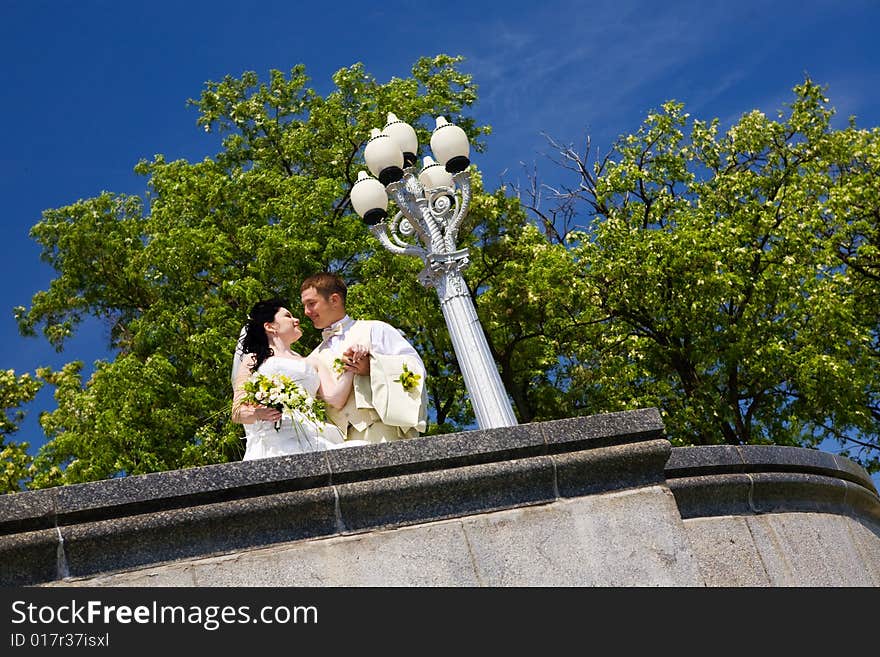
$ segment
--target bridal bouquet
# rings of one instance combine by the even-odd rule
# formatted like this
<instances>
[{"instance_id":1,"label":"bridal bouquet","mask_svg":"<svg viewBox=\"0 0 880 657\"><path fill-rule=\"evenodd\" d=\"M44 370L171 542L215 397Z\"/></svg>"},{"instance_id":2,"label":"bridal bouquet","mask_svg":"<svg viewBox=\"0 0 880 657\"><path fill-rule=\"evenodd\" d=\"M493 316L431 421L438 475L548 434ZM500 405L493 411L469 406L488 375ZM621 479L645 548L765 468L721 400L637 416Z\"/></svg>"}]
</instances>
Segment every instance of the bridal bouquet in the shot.
<instances>
[{"instance_id":1,"label":"bridal bouquet","mask_svg":"<svg viewBox=\"0 0 880 657\"><path fill-rule=\"evenodd\" d=\"M244 402L272 407L295 418L304 419L319 424L326 422L326 407L323 401L314 398L297 382L284 374L276 373L268 375L255 371L244 384L243 388L245 392ZM277 432L281 426L281 420L277 420L274 425Z\"/></svg>"}]
</instances>

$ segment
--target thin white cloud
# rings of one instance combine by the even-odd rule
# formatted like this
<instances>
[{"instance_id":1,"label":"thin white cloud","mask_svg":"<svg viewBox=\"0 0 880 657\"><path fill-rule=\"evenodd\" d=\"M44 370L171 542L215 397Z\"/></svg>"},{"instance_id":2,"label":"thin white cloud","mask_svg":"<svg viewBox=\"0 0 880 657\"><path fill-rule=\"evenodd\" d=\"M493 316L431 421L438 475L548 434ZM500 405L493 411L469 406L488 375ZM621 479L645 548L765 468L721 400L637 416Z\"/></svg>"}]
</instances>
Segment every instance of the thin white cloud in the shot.
<instances>
[{"instance_id":1,"label":"thin white cloud","mask_svg":"<svg viewBox=\"0 0 880 657\"><path fill-rule=\"evenodd\" d=\"M701 30L695 30L687 20L665 14L659 6L648 12L643 10L644 3L610 3L592 6L590 12L574 11L580 3L556 2L544 13L545 22L536 21L531 32L503 17L490 22L485 33L492 35L474 48L468 59L468 67L480 85L480 105L490 114L504 118L504 123L524 122L538 131L547 130L578 115L590 122L603 122L621 113L621 109L635 107L639 113L646 112L644 91L658 80L678 71L685 75L690 61L704 57L704 51L717 47L717 33L727 16L709 11L701 17Z\"/></svg>"},{"instance_id":2,"label":"thin white cloud","mask_svg":"<svg viewBox=\"0 0 880 657\"><path fill-rule=\"evenodd\" d=\"M566 0L535 5L519 14L515 7L480 24L481 38L462 50L467 56L466 66L480 87L476 113L495 127L494 143L503 143L508 153L518 147L517 159L529 160L543 142L542 131L566 141L577 141L587 133L604 139L606 148L617 135L637 130L647 112L672 98L685 103L687 111L706 120L718 115L723 123L737 120L742 114L756 107L771 116L791 98L791 87L802 79L801 68L815 60L817 43L831 41L824 26L832 18L844 23L839 5L822 0L768 5L763 2L690 2L654 3L625 0L613 2L576 2ZM508 143L515 132L517 147Z\"/></svg>"}]
</instances>

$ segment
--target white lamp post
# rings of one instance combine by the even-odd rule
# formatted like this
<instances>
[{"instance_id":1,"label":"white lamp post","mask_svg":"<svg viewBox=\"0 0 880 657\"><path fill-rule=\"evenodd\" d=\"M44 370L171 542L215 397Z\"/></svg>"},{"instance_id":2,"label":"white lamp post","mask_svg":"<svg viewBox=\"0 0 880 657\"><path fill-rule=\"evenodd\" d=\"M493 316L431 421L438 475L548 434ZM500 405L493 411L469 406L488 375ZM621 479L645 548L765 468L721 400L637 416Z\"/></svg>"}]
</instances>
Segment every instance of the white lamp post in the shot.
<instances>
[{"instance_id":1,"label":"white lamp post","mask_svg":"<svg viewBox=\"0 0 880 657\"><path fill-rule=\"evenodd\" d=\"M467 249L456 250L457 231L468 211L471 194L469 172L469 145L465 131L438 116L430 142L434 159L425 156L422 170L416 175L418 141L413 128L389 112L384 130L373 129L364 154L367 166L375 178L362 171L351 191L352 205L386 249L397 254L420 257L425 265L418 278L422 284L436 289L479 428L511 427L517 423L461 272L469 263ZM390 195L400 210L388 221L387 208Z\"/></svg>"}]
</instances>

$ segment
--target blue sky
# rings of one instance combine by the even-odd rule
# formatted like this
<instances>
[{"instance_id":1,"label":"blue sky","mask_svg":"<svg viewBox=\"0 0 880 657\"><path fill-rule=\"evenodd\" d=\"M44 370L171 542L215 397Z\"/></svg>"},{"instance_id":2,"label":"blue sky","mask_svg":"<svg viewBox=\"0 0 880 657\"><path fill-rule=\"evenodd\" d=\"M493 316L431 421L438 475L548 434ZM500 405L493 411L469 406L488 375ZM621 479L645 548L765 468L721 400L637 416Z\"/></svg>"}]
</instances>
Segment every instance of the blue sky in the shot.
<instances>
[{"instance_id":1,"label":"blue sky","mask_svg":"<svg viewBox=\"0 0 880 657\"><path fill-rule=\"evenodd\" d=\"M87 365L104 356L105 330L98 323L87 324L59 355L41 338L20 338L11 312L15 305L29 305L32 294L47 287L54 274L27 233L45 211L108 191L143 195L146 181L132 172L137 161L158 154L195 161L218 152L217 140L196 127L196 113L185 100L198 97L206 81L253 70L265 79L270 69L287 70L301 62L320 93L331 90L331 74L358 61L380 81L407 76L417 57L442 53L465 55L464 68L479 86L479 101L472 113L479 123L493 126L486 153L472 155L488 186L522 176L523 164L550 172L544 132L565 143L580 142L589 133L595 147L606 151L616 136L635 131L647 113L669 99L680 100L692 116L729 123L755 107L774 117L806 74L825 86L841 127L851 114L863 129L880 125L880 50L874 44L880 19L880 0L740 2L619 0L594 2L570 0L423 3L394 0L379 2L212 1L0 0L0 125L4 126L0 164L0 192L3 200L0 311L0 367L23 372L80 359ZM41 442L35 414L52 404L48 388L39 396L16 439Z\"/></svg>"}]
</instances>

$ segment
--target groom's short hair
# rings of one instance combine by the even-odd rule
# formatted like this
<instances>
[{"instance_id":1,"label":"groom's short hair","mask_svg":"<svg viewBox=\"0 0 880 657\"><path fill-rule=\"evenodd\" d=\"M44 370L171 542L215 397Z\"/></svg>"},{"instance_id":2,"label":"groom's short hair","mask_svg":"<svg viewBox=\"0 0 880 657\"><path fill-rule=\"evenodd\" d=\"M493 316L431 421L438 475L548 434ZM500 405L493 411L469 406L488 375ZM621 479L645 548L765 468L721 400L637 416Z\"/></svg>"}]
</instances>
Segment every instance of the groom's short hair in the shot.
<instances>
[{"instance_id":1,"label":"groom's short hair","mask_svg":"<svg viewBox=\"0 0 880 657\"><path fill-rule=\"evenodd\" d=\"M301 293L309 288L314 287L317 292L327 300L334 293L338 293L344 305L346 300L347 286L341 277L335 274L324 272L320 272L306 278L301 285Z\"/></svg>"}]
</instances>

